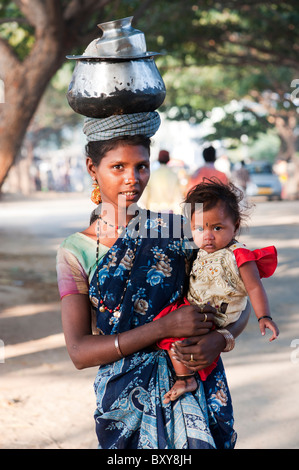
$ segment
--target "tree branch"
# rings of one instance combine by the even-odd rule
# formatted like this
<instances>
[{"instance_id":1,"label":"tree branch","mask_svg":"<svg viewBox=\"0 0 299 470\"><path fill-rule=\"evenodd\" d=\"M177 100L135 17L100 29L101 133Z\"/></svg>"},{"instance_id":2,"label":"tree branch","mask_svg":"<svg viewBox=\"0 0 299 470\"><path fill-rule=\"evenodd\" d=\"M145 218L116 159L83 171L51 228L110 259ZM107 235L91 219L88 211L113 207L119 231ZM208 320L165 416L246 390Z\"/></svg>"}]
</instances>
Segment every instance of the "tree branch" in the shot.
<instances>
[{"instance_id":1,"label":"tree branch","mask_svg":"<svg viewBox=\"0 0 299 470\"><path fill-rule=\"evenodd\" d=\"M26 18L22 17L9 17L5 18L0 18L0 24L11 23L15 22L19 24L28 24L28 20Z\"/></svg>"},{"instance_id":2,"label":"tree branch","mask_svg":"<svg viewBox=\"0 0 299 470\"><path fill-rule=\"evenodd\" d=\"M261 1L257 0L244 0L246 1L238 0L221 0L221 2L214 2L216 3L215 7L217 8L217 4L220 5L225 8L229 8L235 10L240 10L244 8L244 7L251 8L255 6L261 7L259 6L264 5L276 5L280 6L284 4L290 5L296 7L298 6L298 1L296 0L288 0L287 2L283 2L279 0L276 1L266 0Z\"/></svg>"},{"instance_id":3,"label":"tree branch","mask_svg":"<svg viewBox=\"0 0 299 470\"><path fill-rule=\"evenodd\" d=\"M70 21L78 18L78 15L83 16L87 13L89 15L94 12L101 9L111 2L111 0L71 0L65 9L63 15L65 21Z\"/></svg>"},{"instance_id":4,"label":"tree branch","mask_svg":"<svg viewBox=\"0 0 299 470\"><path fill-rule=\"evenodd\" d=\"M142 17L150 5L155 0L144 0L134 14L134 20L137 21L138 21L138 19Z\"/></svg>"},{"instance_id":5,"label":"tree branch","mask_svg":"<svg viewBox=\"0 0 299 470\"><path fill-rule=\"evenodd\" d=\"M4 79L6 74L5 71L10 69L11 70L16 69L20 64L20 62L17 56L12 48L4 39L0 38L0 76Z\"/></svg>"},{"instance_id":6,"label":"tree branch","mask_svg":"<svg viewBox=\"0 0 299 470\"><path fill-rule=\"evenodd\" d=\"M263 57L259 57L255 55L247 53L243 53L235 54L231 52L222 51L214 47L207 46L201 43L198 46L198 50L201 50L208 58L210 53L214 55L213 60L217 60L217 64L230 65L249 65L261 67L265 67L269 65L284 66L289 67L295 70L298 69L298 61L292 59L288 57L275 54L269 54L269 58ZM246 49L246 46L243 47Z\"/></svg>"},{"instance_id":7,"label":"tree branch","mask_svg":"<svg viewBox=\"0 0 299 470\"><path fill-rule=\"evenodd\" d=\"M47 27L51 24L56 26L62 23L62 21L57 21L62 17L61 12L61 3L57 0L31 0L29 3L28 0L14 0L20 10L26 18L31 25L35 28L37 37L38 36L48 35Z\"/></svg>"},{"instance_id":8,"label":"tree branch","mask_svg":"<svg viewBox=\"0 0 299 470\"><path fill-rule=\"evenodd\" d=\"M243 48L251 52L250 56L254 59L255 58L259 61L265 62L266 55L268 57L267 62L271 63L275 63L275 59L278 66L279 65L284 65L293 67L298 68L298 62L297 57L291 58L289 55L287 58L283 52L273 48L267 48L260 44L256 44L256 42L249 40L243 41L245 42L239 41L234 40L236 39L230 39L228 36L224 41L237 47ZM264 57L258 58L259 54L265 55Z\"/></svg>"}]
</instances>

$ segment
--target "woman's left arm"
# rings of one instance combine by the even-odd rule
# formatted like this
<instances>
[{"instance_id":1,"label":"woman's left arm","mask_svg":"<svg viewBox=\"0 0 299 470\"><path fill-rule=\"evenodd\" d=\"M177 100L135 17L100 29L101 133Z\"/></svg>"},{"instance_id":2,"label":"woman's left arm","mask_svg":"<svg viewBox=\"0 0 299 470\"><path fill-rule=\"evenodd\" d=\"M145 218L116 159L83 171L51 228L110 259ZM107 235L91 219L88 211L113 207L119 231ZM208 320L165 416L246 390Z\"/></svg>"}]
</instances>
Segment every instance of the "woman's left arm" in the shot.
<instances>
[{"instance_id":1,"label":"woman's left arm","mask_svg":"<svg viewBox=\"0 0 299 470\"><path fill-rule=\"evenodd\" d=\"M252 306L259 323L260 330L263 336L265 334L265 329L268 328L272 331L272 335L269 341L271 342L277 338L279 334L279 330L275 322L272 320L270 310L269 301L260 277L256 262L250 261L239 267L239 271L249 297Z\"/></svg>"},{"instance_id":2,"label":"woman's left arm","mask_svg":"<svg viewBox=\"0 0 299 470\"><path fill-rule=\"evenodd\" d=\"M190 337L180 342L174 342L173 349L178 360L187 366L190 370L200 370L209 366L226 347L226 341L222 334L218 333L217 330L213 330L206 334L198 337ZM236 338L240 335L247 325L251 310L250 303L247 301L247 306L237 321L227 326L226 329ZM194 361L191 368L190 366L190 358L192 353Z\"/></svg>"}]
</instances>

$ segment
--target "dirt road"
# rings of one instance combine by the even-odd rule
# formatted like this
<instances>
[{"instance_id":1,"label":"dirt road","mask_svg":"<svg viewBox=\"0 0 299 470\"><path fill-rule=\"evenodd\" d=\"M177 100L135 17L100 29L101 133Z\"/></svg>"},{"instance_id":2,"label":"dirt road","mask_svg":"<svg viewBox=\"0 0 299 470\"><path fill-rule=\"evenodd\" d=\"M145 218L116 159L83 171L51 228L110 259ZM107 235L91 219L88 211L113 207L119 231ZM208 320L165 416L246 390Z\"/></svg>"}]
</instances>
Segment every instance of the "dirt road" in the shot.
<instances>
[{"instance_id":1,"label":"dirt road","mask_svg":"<svg viewBox=\"0 0 299 470\"><path fill-rule=\"evenodd\" d=\"M77 371L70 361L65 348L61 326L59 300L56 284L55 255L58 245L69 234L86 226L92 206L87 196L62 195L44 195L30 199L19 201L9 199L0 202L0 414L0 449L95 449L97 445L94 430L93 413L95 402L93 391L93 380L97 369ZM273 244L278 248L279 266L274 276L264 282L269 296L272 312L280 327L280 338L272 343L260 335L257 322L253 313L245 331L238 340L235 350L223 356L234 404L236 427L239 436L237 449L274 449L299 448L298 426L299 418L298 390L299 382L299 201L283 202L258 202L251 219L250 230L238 238L250 248L255 248Z\"/></svg>"}]
</instances>

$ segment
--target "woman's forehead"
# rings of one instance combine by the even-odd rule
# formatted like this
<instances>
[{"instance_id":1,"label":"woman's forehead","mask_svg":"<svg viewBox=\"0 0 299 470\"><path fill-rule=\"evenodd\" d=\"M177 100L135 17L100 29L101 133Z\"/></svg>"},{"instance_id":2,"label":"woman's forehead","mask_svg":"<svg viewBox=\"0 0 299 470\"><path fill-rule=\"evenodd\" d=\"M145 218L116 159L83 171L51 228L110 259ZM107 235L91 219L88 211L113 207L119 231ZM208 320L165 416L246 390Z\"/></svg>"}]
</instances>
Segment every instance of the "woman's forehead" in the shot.
<instances>
[{"instance_id":1,"label":"woman's forehead","mask_svg":"<svg viewBox=\"0 0 299 470\"><path fill-rule=\"evenodd\" d=\"M144 146L140 145L136 146L128 145L120 145L115 148L108 151L105 155L102 160L106 162L111 162L116 161L114 162L124 161L130 164L130 163L134 164L138 161L145 161L143 160L149 161L149 152Z\"/></svg>"}]
</instances>

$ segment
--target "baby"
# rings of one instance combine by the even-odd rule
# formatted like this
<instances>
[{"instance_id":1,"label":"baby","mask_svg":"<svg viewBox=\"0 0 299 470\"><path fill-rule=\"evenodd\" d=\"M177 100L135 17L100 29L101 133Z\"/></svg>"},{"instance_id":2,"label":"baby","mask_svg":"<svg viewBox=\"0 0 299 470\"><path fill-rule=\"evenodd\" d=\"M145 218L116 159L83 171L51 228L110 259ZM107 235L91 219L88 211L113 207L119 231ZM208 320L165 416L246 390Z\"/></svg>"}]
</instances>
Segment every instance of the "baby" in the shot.
<instances>
[{"instance_id":1,"label":"baby","mask_svg":"<svg viewBox=\"0 0 299 470\"><path fill-rule=\"evenodd\" d=\"M194 304L202 308L208 304L216 309L214 322L217 330L225 335L225 327L239 318L246 305L248 295L258 321L263 336L266 328L272 330L271 342L280 335L277 326L271 317L268 300L260 278L272 276L277 266L277 253L274 246L264 248L251 251L234 239L243 219L241 204L242 194L233 184L225 185L216 179L204 180L204 181L190 190L186 198L185 202L191 210L191 227L194 242L199 249L191 270L187 298L184 303ZM164 404L174 400L187 391L194 391L197 387L197 382L192 371L176 360L169 351L170 356L177 378L173 387L164 395ZM198 371L201 379L205 380L206 376L217 365L216 361L209 368ZM176 340L167 339L158 344L162 349L170 349L170 344ZM159 317L169 313L181 304L172 305L160 312ZM202 207L202 213L198 214L198 205Z\"/></svg>"}]
</instances>

